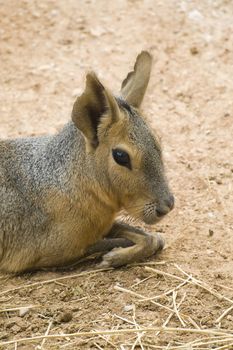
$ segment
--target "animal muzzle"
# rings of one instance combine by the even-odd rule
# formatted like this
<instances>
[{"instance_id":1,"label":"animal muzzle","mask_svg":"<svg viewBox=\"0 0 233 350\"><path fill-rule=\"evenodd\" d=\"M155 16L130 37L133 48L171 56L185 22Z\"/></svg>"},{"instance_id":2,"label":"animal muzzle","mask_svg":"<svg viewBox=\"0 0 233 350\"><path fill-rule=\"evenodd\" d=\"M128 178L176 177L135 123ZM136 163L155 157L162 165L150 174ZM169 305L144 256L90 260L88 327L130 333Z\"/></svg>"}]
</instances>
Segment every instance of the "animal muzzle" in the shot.
<instances>
[{"instance_id":1,"label":"animal muzzle","mask_svg":"<svg viewBox=\"0 0 233 350\"><path fill-rule=\"evenodd\" d=\"M144 206L143 217L143 221L147 224L153 224L157 222L170 212L173 209L175 200L174 201L174 196L170 193L168 197L162 201L149 203Z\"/></svg>"}]
</instances>

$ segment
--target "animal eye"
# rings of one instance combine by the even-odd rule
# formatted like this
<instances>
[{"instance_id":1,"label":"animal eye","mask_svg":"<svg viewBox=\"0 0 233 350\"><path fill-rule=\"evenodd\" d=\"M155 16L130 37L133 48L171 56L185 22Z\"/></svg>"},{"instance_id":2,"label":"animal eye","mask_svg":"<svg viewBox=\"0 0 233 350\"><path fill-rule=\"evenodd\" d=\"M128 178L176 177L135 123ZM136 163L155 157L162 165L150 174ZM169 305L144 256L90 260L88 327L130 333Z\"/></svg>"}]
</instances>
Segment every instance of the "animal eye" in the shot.
<instances>
[{"instance_id":1,"label":"animal eye","mask_svg":"<svg viewBox=\"0 0 233 350\"><path fill-rule=\"evenodd\" d=\"M120 149L113 149L112 151L112 155L117 164L124 166L130 169L131 169L131 165L130 158L127 152L124 151Z\"/></svg>"}]
</instances>

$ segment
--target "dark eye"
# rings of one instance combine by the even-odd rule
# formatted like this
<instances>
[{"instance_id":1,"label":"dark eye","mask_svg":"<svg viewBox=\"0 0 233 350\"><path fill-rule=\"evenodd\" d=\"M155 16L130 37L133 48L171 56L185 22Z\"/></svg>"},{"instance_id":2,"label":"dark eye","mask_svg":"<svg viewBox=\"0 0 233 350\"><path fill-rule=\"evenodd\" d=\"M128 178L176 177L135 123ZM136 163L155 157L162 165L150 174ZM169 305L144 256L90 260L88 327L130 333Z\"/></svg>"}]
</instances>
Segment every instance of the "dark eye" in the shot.
<instances>
[{"instance_id":1,"label":"dark eye","mask_svg":"<svg viewBox=\"0 0 233 350\"><path fill-rule=\"evenodd\" d=\"M131 165L130 158L127 152L124 151L120 149L113 149L112 152L113 157L117 164L124 166L130 169L131 169Z\"/></svg>"}]
</instances>

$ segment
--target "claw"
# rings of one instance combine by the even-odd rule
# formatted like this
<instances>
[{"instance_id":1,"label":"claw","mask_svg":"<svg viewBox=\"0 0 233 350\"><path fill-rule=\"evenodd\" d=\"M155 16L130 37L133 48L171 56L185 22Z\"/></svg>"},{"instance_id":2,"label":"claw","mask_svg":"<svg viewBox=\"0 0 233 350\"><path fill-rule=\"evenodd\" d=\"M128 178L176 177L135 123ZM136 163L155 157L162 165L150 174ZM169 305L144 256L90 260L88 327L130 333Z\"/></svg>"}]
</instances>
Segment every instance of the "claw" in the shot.
<instances>
[{"instance_id":1,"label":"claw","mask_svg":"<svg viewBox=\"0 0 233 350\"><path fill-rule=\"evenodd\" d=\"M98 266L101 268L105 268L112 267L113 265L113 258L115 254L115 251L119 248L114 248L114 249L103 256L103 260L102 261Z\"/></svg>"},{"instance_id":2,"label":"claw","mask_svg":"<svg viewBox=\"0 0 233 350\"><path fill-rule=\"evenodd\" d=\"M164 239L161 235L157 233L156 238L156 251L160 251L164 248L165 244L165 240Z\"/></svg>"}]
</instances>

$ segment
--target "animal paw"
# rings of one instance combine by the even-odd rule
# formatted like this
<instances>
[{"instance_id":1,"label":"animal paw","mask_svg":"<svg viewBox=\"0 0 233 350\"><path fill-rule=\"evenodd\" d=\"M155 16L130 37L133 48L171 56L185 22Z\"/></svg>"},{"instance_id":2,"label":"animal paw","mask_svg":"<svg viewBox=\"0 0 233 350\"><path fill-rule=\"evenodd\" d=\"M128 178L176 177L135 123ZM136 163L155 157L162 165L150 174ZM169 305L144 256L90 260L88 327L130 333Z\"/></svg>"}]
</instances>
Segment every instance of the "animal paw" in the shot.
<instances>
[{"instance_id":1,"label":"animal paw","mask_svg":"<svg viewBox=\"0 0 233 350\"><path fill-rule=\"evenodd\" d=\"M156 236L153 236L153 246L155 250L154 251L154 252L159 251L160 251L164 248L165 244L165 240L164 239L160 234L156 233Z\"/></svg>"},{"instance_id":2,"label":"animal paw","mask_svg":"<svg viewBox=\"0 0 233 350\"><path fill-rule=\"evenodd\" d=\"M98 266L101 268L117 267L125 264L125 260L123 263L122 258L122 250L126 248L115 248L103 256L102 261Z\"/></svg>"}]
</instances>

